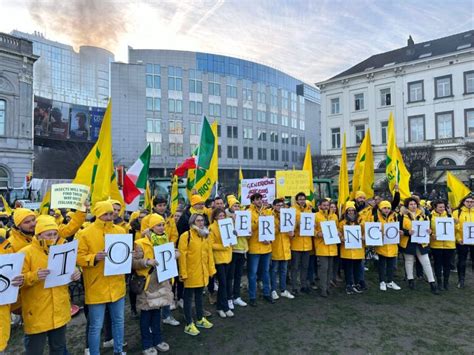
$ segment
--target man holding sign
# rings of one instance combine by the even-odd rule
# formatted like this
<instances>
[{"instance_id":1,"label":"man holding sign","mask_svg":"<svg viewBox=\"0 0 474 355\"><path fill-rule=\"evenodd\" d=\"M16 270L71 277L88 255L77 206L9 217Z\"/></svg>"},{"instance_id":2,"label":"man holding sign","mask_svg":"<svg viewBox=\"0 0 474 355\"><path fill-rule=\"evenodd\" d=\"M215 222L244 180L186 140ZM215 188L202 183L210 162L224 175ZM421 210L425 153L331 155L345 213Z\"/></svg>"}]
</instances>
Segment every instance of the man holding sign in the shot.
<instances>
[{"instance_id":1,"label":"man holding sign","mask_svg":"<svg viewBox=\"0 0 474 355\"><path fill-rule=\"evenodd\" d=\"M23 273L25 277L25 283L21 290L22 308L22 315L24 324L26 354L43 353L47 338L51 353L62 354L66 348L66 324L71 320L70 307L70 298L68 286L66 285L49 288L45 288L45 280L52 271L48 269L48 255L50 251L50 247L58 243L64 243L64 239L58 237L58 227L53 217L44 215L38 218L35 229L35 236L30 244L20 251L25 254L25 261L23 267ZM69 278L73 281L80 280L80 273L77 269ZM41 301L41 307L37 303ZM63 254L64 259L68 256Z\"/></svg>"},{"instance_id":2,"label":"man holding sign","mask_svg":"<svg viewBox=\"0 0 474 355\"><path fill-rule=\"evenodd\" d=\"M458 209L452 213L456 223L456 240L457 244L456 246L458 257L457 272L458 270L458 288L464 288L466 268L467 258L470 251L471 254L471 259L474 252L474 246L464 243L464 241L468 241L472 243L471 240L474 239L474 227L464 228L464 225L470 223L474 222L474 195L470 194L462 200Z\"/></svg>"},{"instance_id":3,"label":"man holding sign","mask_svg":"<svg viewBox=\"0 0 474 355\"><path fill-rule=\"evenodd\" d=\"M124 234L124 230L113 224L113 205L107 201L95 202L93 213L96 218L94 222L80 232L78 236L79 246L77 264L83 268L85 297L85 301L89 309L89 324L88 341L90 353L94 355L99 354L100 336L104 318L105 307L108 307L112 323L112 331L114 342L114 353L122 353L124 330L124 312L125 280L124 275L104 276L104 270L105 260L108 256L105 250L105 234Z\"/></svg>"}]
</instances>

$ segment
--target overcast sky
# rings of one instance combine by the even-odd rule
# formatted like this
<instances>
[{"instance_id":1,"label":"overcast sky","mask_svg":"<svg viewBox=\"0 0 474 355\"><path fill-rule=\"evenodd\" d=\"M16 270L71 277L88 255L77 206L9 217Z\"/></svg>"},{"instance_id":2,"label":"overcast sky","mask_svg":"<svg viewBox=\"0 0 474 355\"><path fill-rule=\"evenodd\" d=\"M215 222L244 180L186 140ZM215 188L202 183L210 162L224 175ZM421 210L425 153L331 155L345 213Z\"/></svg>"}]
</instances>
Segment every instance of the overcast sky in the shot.
<instances>
[{"instance_id":1,"label":"overcast sky","mask_svg":"<svg viewBox=\"0 0 474 355\"><path fill-rule=\"evenodd\" d=\"M127 46L146 48L175 49L208 52L248 59L275 67L306 82L312 83L326 79L374 54L405 46L409 33L417 43L474 28L474 0L430 0L410 1L366 0L338 1L300 0L286 1L254 0L207 1L109 0L104 1L92 0L0 0L0 31L7 33L14 29L27 32L38 31L43 32L47 38L75 45L91 45L102 46L114 52L117 60L127 61Z\"/></svg>"}]
</instances>

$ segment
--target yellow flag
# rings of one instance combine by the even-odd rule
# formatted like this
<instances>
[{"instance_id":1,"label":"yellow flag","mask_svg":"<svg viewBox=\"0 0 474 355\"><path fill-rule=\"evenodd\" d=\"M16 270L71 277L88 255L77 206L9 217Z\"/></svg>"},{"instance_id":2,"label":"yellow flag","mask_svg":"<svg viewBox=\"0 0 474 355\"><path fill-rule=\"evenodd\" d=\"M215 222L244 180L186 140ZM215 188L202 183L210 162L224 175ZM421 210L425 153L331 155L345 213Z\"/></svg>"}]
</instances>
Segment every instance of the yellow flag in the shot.
<instances>
[{"instance_id":1,"label":"yellow flag","mask_svg":"<svg viewBox=\"0 0 474 355\"><path fill-rule=\"evenodd\" d=\"M341 155L341 160L339 174L339 185L338 204L339 212L340 216L344 209L345 204L349 199L350 196L349 187L348 169L347 165L346 142L346 136L344 132L343 145Z\"/></svg>"},{"instance_id":2,"label":"yellow flag","mask_svg":"<svg viewBox=\"0 0 474 355\"><path fill-rule=\"evenodd\" d=\"M238 199L240 203L241 201L241 187L242 181L244 178L241 166L239 169L239 175L238 192Z\"/></svg>"},{"instance_id":3,"label":"yellow flag","mask_svg":"<svg viewBox=\"0 0 474 355\"><path fill-rule=\"evenodd\" d=\"M171 199L170 206L171 214L174 215L178 208L179 203L179 199L178 180L178 176L174 175L172 179L171 192Z\"/></svg>"},{"instance_id":4,"label":"yellow flag","mask_svg":"<svg viewBox=\"0 0 474 355\"><path fill-rule=\"evenodd\" d=\"M403 161L402 155L396 143L396 139L393 116L390 112L388 127L388 140L387 145L386 168L386 175L388 180L390 192L394 195L394 186L398 183L401 200L403 200L411 196L409 185L410 179L410 175Z\"/></svg>"},{"instance_id":5,"label":"yellow flag","mask_svg":"<svg viewBox=\"0 0 474 355\"><path fill-rule=\"evenodd\" d=\"M353 174L352 185L352 189L351 198L354 199L356 191L362 191L365 193L367 198L372 198L374 195L374 161L372 148L370 134L370 129L368 129L363 141L359 149L355 162Z\"/></svg>"},{"instance_id":6,"label":"yellow flag","mask_svg":"<svg viewBox=\"0 0 474 355\"><path fill-rule=\"evenodd\" d=\"M310 194L307 199L310 201L314 208L315 202L314 190L313 175L312 161L311 152L311 148L309 143L308 142L307 146L302 170L307 171L308 171L309 177L309 182L308 180Z\"/></svg>"},{"instance_id":7,"label":"yellow flag","mask_svg":"<svg viewBox=\"0 0 474 355\"><path fill-rule=\"evenodd\" d=\"M49 214L51 199L51 191L50 188L44 196L43 199L39 208L39 213L43 215L47 215Z\"/></svg>"},{"instance_id":8,"label":"yellow flag","mask_svg":"<svg viewBox=\"0 0 474 355\"><path fill-rule=\"evenodd\" d=\"M465 197L471 193L468 187L467 187L454 175L448 171L447 174L447 183L448 197L449 203L452 208L457 208Z\"/></svg>"},{"instance_id":9,"label":"yellow flag","mask_svg":"<svg viewBox=\"0 0 474 355\"><path fill-rule=\"evenodd\" d=\"M2 200L4 211L9 215L13 214L12 213L12 210L8 203L7 202L3 195L0 195L1 200Z\"/></svg>"},{"instance_id":10,"label":"yellow flag","mask_svg":"<svg viewBox=\"0 0 474 355\"><path fill-rule=\"evenodd\" d=\"M151 212L153 207L153 198L151 192L149 181L147 180L145 192L145 199L144 203L145 205L145 209L146 209Z\"/></svg>"}]
</instances>

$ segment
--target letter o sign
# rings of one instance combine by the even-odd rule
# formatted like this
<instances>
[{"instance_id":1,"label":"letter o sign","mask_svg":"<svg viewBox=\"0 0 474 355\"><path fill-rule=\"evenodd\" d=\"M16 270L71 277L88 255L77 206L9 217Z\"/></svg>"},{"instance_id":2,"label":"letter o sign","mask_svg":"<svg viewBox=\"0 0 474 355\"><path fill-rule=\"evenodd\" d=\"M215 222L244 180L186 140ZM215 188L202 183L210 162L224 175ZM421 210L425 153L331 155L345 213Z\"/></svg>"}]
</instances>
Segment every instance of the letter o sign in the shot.
<instances>
[{"instance_id":1,"label":"letter o sign","mask_svg":"<svg viewBox=\"0 0 474 355\"><path fill-rule=\"evenodd\" d=\"M393 227L390 227L385 230L386 238L390 239L394 239L397 238L398 234L399 233L397 228Z\"/></svg>"},{"instance_id":2,"label":"letter o sign","mask_svg":"<svg viewBox=\"0 0 474 355\"><path fill-rule=\"evenodd\" d=\"M114 264L121 264L128 260L130 253L130 247L125 243L120 241L112 244L110 246L107 252L109 260Z\"/></svg>"}]
</instances>

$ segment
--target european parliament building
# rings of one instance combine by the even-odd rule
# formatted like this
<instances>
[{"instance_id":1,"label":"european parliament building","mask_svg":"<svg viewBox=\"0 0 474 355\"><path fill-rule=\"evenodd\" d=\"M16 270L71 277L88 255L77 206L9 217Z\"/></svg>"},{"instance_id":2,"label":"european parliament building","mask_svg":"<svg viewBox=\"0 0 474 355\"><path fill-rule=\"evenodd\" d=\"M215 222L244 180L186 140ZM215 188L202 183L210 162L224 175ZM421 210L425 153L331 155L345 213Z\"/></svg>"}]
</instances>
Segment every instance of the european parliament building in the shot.
<instances>
[{"instance_id":1,"label":"european parliament building","mask_svg":"<svg viewBox=\"0 0 474 355\"><path fill-rule=\"evenodd\" d=\"M220 182L224 183L237 180L239 166L243 169L245 178L268 176L273 176L276 170L301 168L307 143L311 143L313 154L320 153L320 94L318 89L280 71L264 65L236 58L204 53L182 51L137 49L129 48L129 63L111 63L111 89L113 120L113 145L116 164L130 166L138 157L148 143L152 146L151 175L157 177L165 177L192 152L199 143L201 123L204 115L212 122L218 120Z\"/></svg>"}]
</instances>

